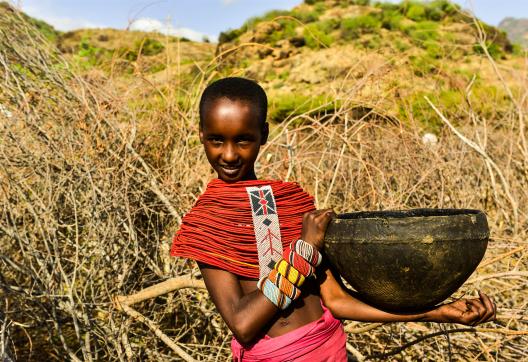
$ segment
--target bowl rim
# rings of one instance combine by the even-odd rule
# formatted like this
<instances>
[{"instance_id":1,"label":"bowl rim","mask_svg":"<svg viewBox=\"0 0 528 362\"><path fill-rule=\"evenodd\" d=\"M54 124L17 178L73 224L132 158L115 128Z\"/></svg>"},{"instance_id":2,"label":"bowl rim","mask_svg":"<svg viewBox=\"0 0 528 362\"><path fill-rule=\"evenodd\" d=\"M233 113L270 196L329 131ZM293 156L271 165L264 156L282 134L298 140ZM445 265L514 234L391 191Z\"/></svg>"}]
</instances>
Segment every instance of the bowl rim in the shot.
<instances>
[{"instance_id":1,"label":"bowl rim","mask_svg":"<svg viewBox=\"0 0 528 362\"><path fill-rule=\"evenodd\" d=\"M362 211L347 213L342 213L337 215L335 219L346 220L369 219L399 219L413 217L419 217L423 218L432 217L465 216L484 214L484 212L480 210L474 209L436 208L416 208L418 209L398 210L389 210L367 211Z\"/></svg>"}]
</instances>

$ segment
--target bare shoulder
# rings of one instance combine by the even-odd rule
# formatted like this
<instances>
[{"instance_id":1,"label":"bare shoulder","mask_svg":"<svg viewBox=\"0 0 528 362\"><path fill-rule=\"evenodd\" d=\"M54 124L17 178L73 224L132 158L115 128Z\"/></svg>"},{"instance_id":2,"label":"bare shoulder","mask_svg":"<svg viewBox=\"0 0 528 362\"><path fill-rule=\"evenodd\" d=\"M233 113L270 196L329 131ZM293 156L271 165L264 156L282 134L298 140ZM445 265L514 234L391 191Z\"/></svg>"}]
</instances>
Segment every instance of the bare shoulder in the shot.
<instances>
[{"instance_id":1,"label":"bare shoulder","mask_svg":"<svg viewBox=\"0 0 528 362\"><path fill-rule=\"evenodd\" d=\"M241 290L240 283L238 277L234 274L228 271L203 263L198 263L202 275L207 288L216 305L216 300L223 295L235 294L236 296Z\"/></svg>"}]
</instances>

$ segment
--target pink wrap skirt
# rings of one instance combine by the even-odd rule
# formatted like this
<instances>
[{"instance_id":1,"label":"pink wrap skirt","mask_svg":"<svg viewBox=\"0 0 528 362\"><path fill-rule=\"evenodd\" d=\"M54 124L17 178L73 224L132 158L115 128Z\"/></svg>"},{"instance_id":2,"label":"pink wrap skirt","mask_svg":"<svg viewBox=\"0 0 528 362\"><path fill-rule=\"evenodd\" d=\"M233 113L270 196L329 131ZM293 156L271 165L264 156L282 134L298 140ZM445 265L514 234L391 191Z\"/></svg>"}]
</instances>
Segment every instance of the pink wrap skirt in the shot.
<instances>
[{"instance_id":1,"label":"pink wrap skirt","mask_svg":"<svg viewBox=\"0 0 528 362\"><path fill-rule=\"evenodd\" d=\"M347 355L345 346L346 342L346 336L341 322L332 316L331 312L323 306L324 313L321 318L286 334L276 337L265 336L254 344L249 346L242 346L234 337L231 344L232 353L234 362L275 362L294 361L299 362L303 361L316 362L347 362Z\"/></svg>"}]
</instances>

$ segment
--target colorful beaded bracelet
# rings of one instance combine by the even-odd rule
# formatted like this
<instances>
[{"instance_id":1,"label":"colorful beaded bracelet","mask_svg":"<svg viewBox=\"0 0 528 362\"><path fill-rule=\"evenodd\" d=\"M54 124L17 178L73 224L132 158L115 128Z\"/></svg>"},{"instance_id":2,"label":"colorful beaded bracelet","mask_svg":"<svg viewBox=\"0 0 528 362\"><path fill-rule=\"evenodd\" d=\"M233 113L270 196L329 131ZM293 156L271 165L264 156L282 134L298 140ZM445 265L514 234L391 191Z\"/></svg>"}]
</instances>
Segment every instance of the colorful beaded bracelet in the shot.
<instances>
[{"instance_id":1,"label":"colorful beaded bracelet","mask_svg":"<svg viewBox=\"0 0 528 362\"><path fill-rule=\"evenodd\" d=\"M315 267L319 266L322 261L322 255L318 250L308 243L301 239L297 239L299 240L294 241L290 244L290 248L302 257L313 266Z\"/></svg>"},{"instance_id":2,"label":"colorful beaded bracelet","mask_svg":"<svg viewBox=\"0 0 528 362\"><path fill-rule=\"evenodd\" d=\"M301 294L301 291L292 283L275 269L272 269L269 275L268 279L277 286L280 290L282 292L291 299L294 300L298 298Z\"/></svg>"},{"instance_id":3,"label":"colorful beaded bracelet","mask_svg":"<svg viewBox=\"0 0 528 362\"><path fill-rule=\"evenodd\" d=\"M262 277L257 284L258 289L261 290L265 297L271 301L275 305L279 308L283 310L287 308L291 304L292 300L281 291L272 281L267 278L269 277Z\"/></svg>"},{"instance_id":4,"label":"colorful beaded bracelet","mask_svg":"<svg viewBox=\"0 0 528 362\"><path fill-rule=\"evenodd\" d=\"M296 286L299 287L304 283L305 278L302 273L301 273L294 267L288 263L285 259L281 259L276 263L275 268L279 273Z\"/></svg>"},{"instance_id":5,"label":"colorful beaded bracelet","mask_svg":"<svg viewBox=\"0 0 528 362\"><path fill-rule=\"evenodd\" d=\"M297 270L306 278L312 276L315 272L314 267L306 260L300 255L293 250L288 247L285 250L283 254L283 258L292 266Z\"/></svg>"}]
</instances>

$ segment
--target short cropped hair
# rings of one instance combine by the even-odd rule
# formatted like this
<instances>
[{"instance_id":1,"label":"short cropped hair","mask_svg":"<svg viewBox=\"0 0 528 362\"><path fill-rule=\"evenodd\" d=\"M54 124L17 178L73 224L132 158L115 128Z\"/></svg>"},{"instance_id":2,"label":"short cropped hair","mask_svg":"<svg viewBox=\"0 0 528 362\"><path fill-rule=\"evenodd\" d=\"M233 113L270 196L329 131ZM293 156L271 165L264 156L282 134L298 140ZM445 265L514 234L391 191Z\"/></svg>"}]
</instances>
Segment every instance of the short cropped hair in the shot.
<instances>
[{"instance_id":1,"label":"short cropped hair","mask_svg":"<svg viewBox=\"0 0 528 362\"><path fill-rule=\"evenodd\" d=\"M232 101L240 101L247 102L257 114L260 126L264 126L266 120L268 103L266 94L262 87L254 81L245 78L237 77L226 77L218 80L208 85L202 94L199 106L200 126L203 125L204 118L210 107L214 102L222 98L226 98Z\"/></svg>"}]
</instances>

